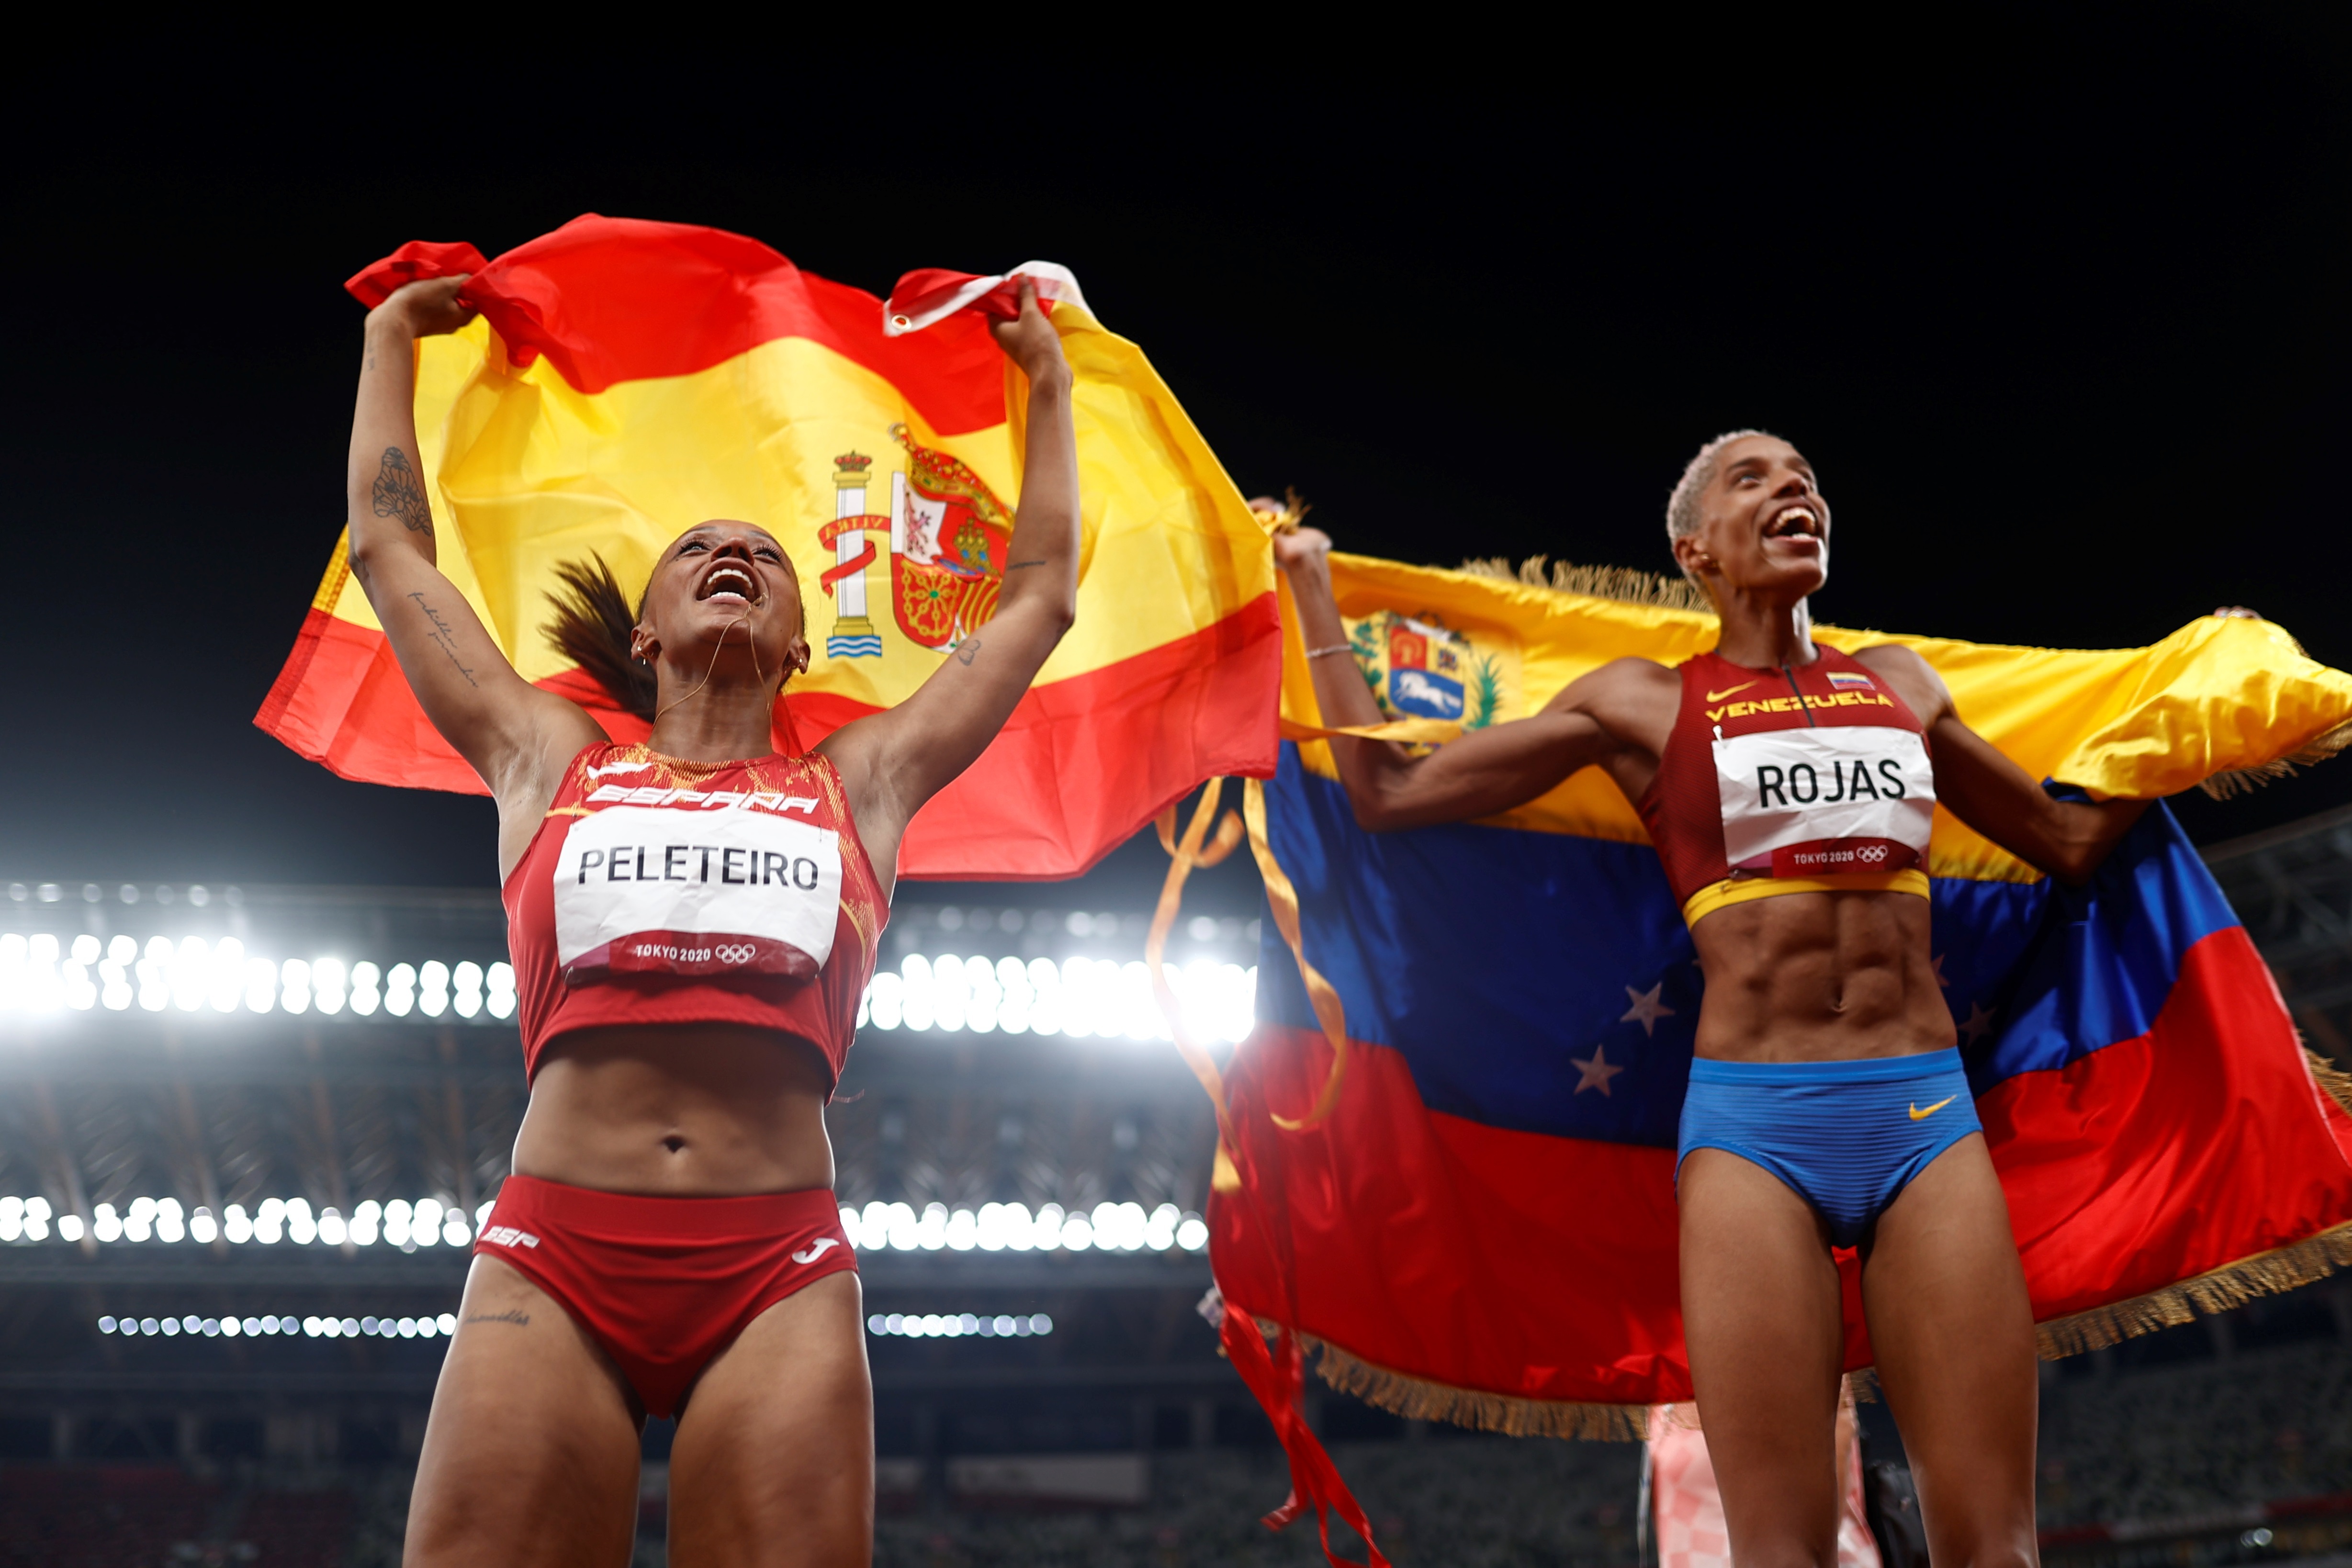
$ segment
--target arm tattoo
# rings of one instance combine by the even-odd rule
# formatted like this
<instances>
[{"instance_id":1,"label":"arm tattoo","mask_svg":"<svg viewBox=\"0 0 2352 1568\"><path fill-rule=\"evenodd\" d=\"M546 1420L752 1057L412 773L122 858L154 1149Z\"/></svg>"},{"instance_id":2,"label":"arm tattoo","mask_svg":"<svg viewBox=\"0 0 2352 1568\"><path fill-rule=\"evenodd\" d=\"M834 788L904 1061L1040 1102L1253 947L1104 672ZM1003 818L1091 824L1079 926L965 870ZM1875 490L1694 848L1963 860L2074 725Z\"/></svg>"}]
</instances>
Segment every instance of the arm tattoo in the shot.
<instances>
[{"instance_id":1,"label":"arm tattoo","mask_svg":"<svg viewBox=\"0 0 2352 1568\"><path fill-rule=\"evenodd\" d=\"M434 628L431 637L441 648L460 674L469 685L479 689L472 671L461 661L456 649L454 632L435 609L425 602L420 591L406 595L416 602Z\"/></svg>"},{"instance_id":2,"label":"arm tattoo","mask_svg":"<svg viewBox=\"0 0 2352 1568\"><path fill-rule=\"evenodd\" d=\"M965 639L958 644L954 652L955 657L967 667L972 664L982 646L981 639L975 635Z\"/></svg>"},{"instance_id":3,"label":"arm tattoo","mask_svg":"<svg viewBox=\"0 0 2352 1568\"><path fill-rule=\"evenodd\" d=\"M409 531L433 534L429 504L414 469L398 446L386 447L373 489L373 508L376 517L397 518Z\"/></svg>"},{"instance_id":4,"label":"arm tattoo","mask_svg":"<svg viewBox=\"0 0 2352 1568\"><path fill-rule=\"evenodd\" d=\"M526 1327L530 1321L529 1314L513 1310L494 1313L479 1313L468 1316L462 1321L467 1323L489 1322L507 1322Z\"/></svg>"},{"instance_id":5,"label":"arm tattoo","mask_svg":"<svg viewBox=\"0 0 2352 1568\"><path fill-rule=\"evenodd\" d=\"M1004 570L1008 572L1014 570L1048 564L1045 559L1036 559L1010 563Z\"/></svg>"}]
</instances>

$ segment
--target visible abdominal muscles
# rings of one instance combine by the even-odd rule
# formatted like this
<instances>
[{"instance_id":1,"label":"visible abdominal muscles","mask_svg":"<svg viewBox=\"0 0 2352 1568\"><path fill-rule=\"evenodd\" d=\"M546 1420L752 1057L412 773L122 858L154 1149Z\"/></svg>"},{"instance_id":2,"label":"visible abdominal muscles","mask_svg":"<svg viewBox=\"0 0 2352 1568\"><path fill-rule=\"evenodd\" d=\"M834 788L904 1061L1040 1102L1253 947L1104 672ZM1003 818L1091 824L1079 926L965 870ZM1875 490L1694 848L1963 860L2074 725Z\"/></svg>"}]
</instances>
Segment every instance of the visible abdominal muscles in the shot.
<instances>
[{"instance_id":1,"label":"visible abdominal muscles","mask_svg":"<svg viewBox=\"0 0 2352 1568\"><path fill-rule=\"evenodd\" d=\"M1775 1061L1897 1055L1941 1049L1954 1043L1955 1030L1939 987L1931 953L1928 900L1901 892L1798 893L1727 906L1704 917L1693 930L1706 984L1697 1042L1699 1053L1715 1059Z\"/></svg>"},{"instance_id":2,"label":"visible abdominal muscles","mask_svg":"<svg viewBox=\"0 0 2352 1568\"><path fill-rule=\"evenodd\" d=\"M823 1113L831 1077L821 1054L804 1041L772 1031L730 1025L691 1025L579 1030L551 1042L541 1062L516 1147L517 1173L602 1190L677 1196L719 1196L830 1186L835 1176Z\"/></svg>"}]
</instances>

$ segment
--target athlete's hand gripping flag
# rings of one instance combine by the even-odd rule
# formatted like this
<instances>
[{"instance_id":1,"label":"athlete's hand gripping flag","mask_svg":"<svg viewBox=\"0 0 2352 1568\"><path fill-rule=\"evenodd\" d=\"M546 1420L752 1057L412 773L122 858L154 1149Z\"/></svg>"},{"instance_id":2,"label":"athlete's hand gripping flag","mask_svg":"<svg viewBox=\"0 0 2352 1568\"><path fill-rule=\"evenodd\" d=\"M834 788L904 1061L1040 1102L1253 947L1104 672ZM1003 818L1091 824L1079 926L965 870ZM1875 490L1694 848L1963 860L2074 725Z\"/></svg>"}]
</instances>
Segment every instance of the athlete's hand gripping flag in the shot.
<instances>
[{"instance_id":1,"label":"athlete's hand gripping flag","mask_svg":"<svg viewBox=\"0 0 2352 1568\"><path fill-rule=\"evenodd\" d=\"M804 589L814 663L779 703L777 747L790 752L908 695L994 611L1019 486L1025 389L986 330L1017 292L1017 280L929 271L909 274L889 301L805 274L761 243L709 228L586 216L491 262L467 245L412 243L350 281L369 306L415 278L470 274L458 298L480 316L459 332L419 341L416 422L440 565L524 677L580 702L619 740L643 739L649 727L546 637L560 568L607 562L632 600L665 543L707 517L755 521L786 544ZM1071 362L1085 529L1077 622L997 741L917 817L903 843L900 875L1027 879L1074 876L1205 777L1272 771L1279 652L1273 572L1265 532L1139 349L1099 326L1066 270L1035 262L1018 271L1037 287ZM299 752L355 779L480 793L482 783L424 718L338 547L290 657L256 721Z\"/></svg>"}]
</instances>

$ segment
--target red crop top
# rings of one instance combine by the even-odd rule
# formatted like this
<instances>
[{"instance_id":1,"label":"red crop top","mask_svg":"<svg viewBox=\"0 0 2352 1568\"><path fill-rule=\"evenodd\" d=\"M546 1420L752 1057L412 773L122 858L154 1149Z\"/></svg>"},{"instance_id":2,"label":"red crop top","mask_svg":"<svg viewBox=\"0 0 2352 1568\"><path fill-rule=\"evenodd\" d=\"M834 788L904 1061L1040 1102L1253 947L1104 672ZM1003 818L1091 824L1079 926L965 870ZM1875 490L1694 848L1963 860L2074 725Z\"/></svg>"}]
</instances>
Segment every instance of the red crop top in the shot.
<instances>
[{"instance_id":1,"label":"red crop top","mask_svg":"<svg viewBox=\"0 0 2352 1568\"><path fill-rule=\"evenodd\" d=\"M820 754L706 764L659 755L643 745L592 744L572 759L541 825L503 888L528 1072L531 1074L548 1040L571 1030L599 1026L727 1021L783 1030L816 1044L838 1082L888 909L861 843L836 769Z\"/></svg>"},{"instance_id":2,"label":"red crop top","mask_svg":"<svg viewBox=\"0 0 2352 1568\"><path fill-rule=\"evenodd\" d=\"M1758 670L1734 664L1709 650L1682 664L1680 708L1656 773L1638 807L1688 924L1728 904L1799 892L1875 890L1927 894L1927 853L1935 802L1932 768L1921 726L1903 700L1864 664L1835 650L1816 643L1816 659L1803 667Z\"/></svg>"}]
</instances>

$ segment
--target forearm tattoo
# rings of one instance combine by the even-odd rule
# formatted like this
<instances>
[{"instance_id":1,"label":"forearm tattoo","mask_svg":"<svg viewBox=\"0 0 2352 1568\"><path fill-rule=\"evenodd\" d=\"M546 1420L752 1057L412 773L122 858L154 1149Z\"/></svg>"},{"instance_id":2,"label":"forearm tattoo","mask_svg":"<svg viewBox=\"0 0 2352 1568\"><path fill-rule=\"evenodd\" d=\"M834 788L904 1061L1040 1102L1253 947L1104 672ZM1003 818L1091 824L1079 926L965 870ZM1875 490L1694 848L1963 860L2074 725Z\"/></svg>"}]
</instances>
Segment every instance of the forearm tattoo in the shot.
<instances>
[{"instance_id":1,"label":"forearm tattoo","mask_svg":"<svg viewBox=\"0 0 2352 1568\"><path fill-rule=\"evenodd\" d=\"M982 640L975 635L965 639L956 646L953 653L962 664L968 667L972 664L982 646Z\"/></svg>"},{"instance_id":2,"label":"forearm tattoo","mask_svg":"<svg viewBox=\"0 0 2352 1568\"><path fill-rule=\"evenodd\" d=\"M377 517L397 518L408 531L433 534L429 504L415 472L399 447L386 447L373 489L373 509Z\"/></svg>"},{"instance_id":3,"label":"forearm tattoo","mask_svg":"<svg viewBox=\"0 0 2352 1568\"><path fill-rule=\"evenodd\" d=\"M478 688L474 674L461 660L456 649L454 631L424 599L421 591L413 591L406 595L415 601L433 627L432 639L442 650L461 676L472 686Z\"/></svg>"}]
</instances>

